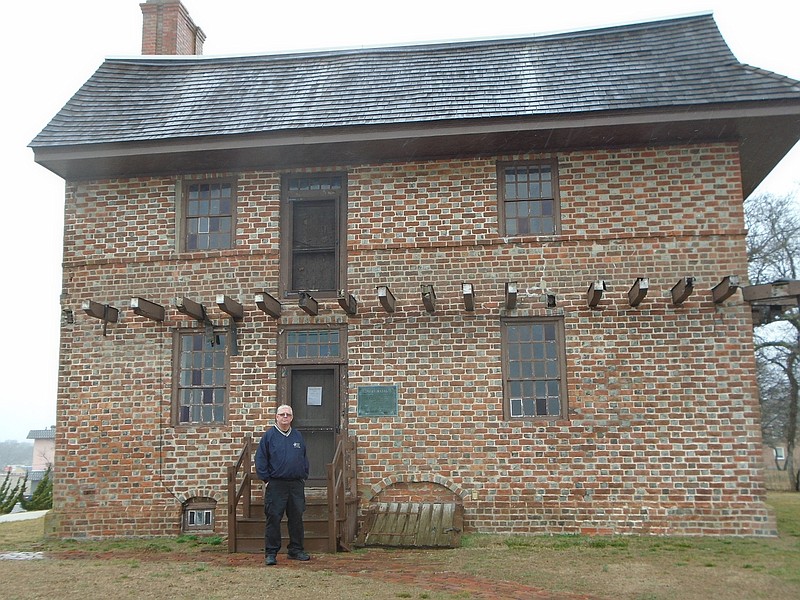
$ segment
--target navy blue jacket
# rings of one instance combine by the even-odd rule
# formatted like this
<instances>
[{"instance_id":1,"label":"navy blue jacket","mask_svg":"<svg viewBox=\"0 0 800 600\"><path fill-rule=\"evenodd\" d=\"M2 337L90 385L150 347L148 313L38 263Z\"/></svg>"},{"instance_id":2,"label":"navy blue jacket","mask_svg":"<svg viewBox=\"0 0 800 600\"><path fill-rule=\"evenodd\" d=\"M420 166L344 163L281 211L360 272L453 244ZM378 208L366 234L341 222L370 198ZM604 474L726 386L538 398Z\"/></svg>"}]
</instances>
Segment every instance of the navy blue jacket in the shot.
<instances>
[{"instance_id":1,"label":"navy blue jacket","mask_svg":"<svg viewBox=\"0 0 800 600\"><path fill-rule=\"evenodd\" d=\"M306 452L306 446L302 434L292 427L287 437L274 425L264 433L260 441L256 455L255 463L258 478L266 482L271 479L294 480L307 480L309 475L309 464Z\"/></svg>"}]
</instances>

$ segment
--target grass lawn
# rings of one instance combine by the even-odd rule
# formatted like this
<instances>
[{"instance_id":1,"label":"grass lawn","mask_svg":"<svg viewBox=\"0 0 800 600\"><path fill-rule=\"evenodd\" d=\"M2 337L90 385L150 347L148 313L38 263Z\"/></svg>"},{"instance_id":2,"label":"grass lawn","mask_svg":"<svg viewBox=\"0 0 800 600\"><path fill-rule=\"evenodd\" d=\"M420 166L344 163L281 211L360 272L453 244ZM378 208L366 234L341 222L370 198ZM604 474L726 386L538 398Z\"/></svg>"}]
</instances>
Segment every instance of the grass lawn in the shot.
<instances>
[{"instance_id":1,"label":"grass lawn","mask_svg":"<svg viewBox=\"0 0 800 600\"><path fill-rule=\"evenodd\" d=\"M472 598L502 598L504 592L488 589L492 582L514 583L551 592L554 599L564 594L579 594L585 597L628 600L658 600L800 598L800 493L770 493L767 500L777 513L779 534L778 538L524 536L466 535L461 548L448 550L361 549L349 554L321 555L307 564L264 568L255 556L233 565L222 540L189 537L147 540L72 541L43 539L43 519L0 524L0 552L43 552L47 558L40 560L1 560L0 567L4 598L53 598L53 590L60 590L60 597L103 598L165 598L220 599L249 598L268 587L291 595L294 600L421 598L444 600Z\"/></svg>"}]
</instances>

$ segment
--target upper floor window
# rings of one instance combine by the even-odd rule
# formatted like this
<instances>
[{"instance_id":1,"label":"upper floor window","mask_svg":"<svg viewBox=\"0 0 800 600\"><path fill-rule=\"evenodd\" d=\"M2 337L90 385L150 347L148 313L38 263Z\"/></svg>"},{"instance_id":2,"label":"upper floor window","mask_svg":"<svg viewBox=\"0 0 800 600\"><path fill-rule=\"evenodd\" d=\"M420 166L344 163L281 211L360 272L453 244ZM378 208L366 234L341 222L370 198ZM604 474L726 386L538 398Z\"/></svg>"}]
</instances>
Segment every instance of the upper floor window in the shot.
<instances>
[{"instance_id":1,"label":"upper floor window","mask_svg":"<svg viewBox=\"0 0 800 600\"><path fill-rule=\"evenodd\" d=\"M215 332L211 336L208 331L183 330L176 333L176 351L174 403L174 422L178 424L201 423L224 423L226 419L228 370L228 362L226 348L227 335L221 332Z\"/></svg>"},{"instance_id":2,"label":"upper floor window","mask_svg":"<svg viewBox=\"0 0 800 600\"><path fill-rule=\"evenodd\" d=\"M545 418L566 418L567 412L563 323L560 318L545 318L504 320L502 324L503 342L503 367L505 406L505 414L512 419Z\"/></svg>"},{"instance_id":3,"label":"upper floor window","mask_svg":"<svg viewBox=\"0 0 800 600\"><path fill-rule=\"evenodd\" d=\"M317 292L322 296L334 296L343 285L346 275L346 226L347 204L346 179L344 175L327 174L323 175L292 175L284 177L282 189L281 216L281 287L284 296L304 291Z\"/></svg>"},{"instance_id":4,"label":"upper floor window","mask_svg":"<svg viewBox=\"0 0 800 600\"><path fill-rule=\"evenodd\" d=\"M510 236L535 235L548 235L560 232L560 221L557 179L557 164L554 160L545 162L505 163L498 164L499 199L499 212L503 235Z\"/></svg>"},{"instance_id":5,"label":"upper floor window","mask_svg":"<svg viewBox=\"0 0 800 600\"><path fill-rule=\"evenodd\" d=\"M190 182L184 186L184 247L185 251L224 249L233 248L233 233L235 229L235 194L233 182L228 181L207 181L203 182Z\"/></svg>"}]
</instances>

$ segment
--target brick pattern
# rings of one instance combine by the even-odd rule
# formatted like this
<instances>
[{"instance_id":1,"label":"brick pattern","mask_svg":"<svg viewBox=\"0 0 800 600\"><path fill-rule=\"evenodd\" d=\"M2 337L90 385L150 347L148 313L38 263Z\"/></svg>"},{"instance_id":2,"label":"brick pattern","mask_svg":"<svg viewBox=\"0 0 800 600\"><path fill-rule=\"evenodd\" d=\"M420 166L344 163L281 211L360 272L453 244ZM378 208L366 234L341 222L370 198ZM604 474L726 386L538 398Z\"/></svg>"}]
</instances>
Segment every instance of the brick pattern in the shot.
<instances>
[{"instance_id":1,"label":"brick pattern","mask_svg":"<svg viewBox=\"0 0 800 600\"><path fill-rule=\"evenodd\" d=\"M237 178L237 229L234 249L203 253L176 253L175 177L67 183L63 307L75 311L74 323L62 326L55 490L61 536L172 535L180 530L180 504L197 490L218 500L217 529L224 535L226 467L234 461L246 434L258 436L269 425L276 392L276 339L281 323L348 323L348 428L357 441L358 485L363 504L397 498L457 498L464 503L466 531L533 533L641 533L774 535L775 519L765 506L760 461L761 441L749 309L738 294L719 306L712 302L710 289L726 274L747 275L737 147L724 143L700 146L559 152L562 235L505 239L497 233L496 161L552 157L535 154L348 167L348 290L359 299L359 315L348 318L334 301L320 301L319 316L310 317L289 303L279 324L254 307L253 293L278 290L280 172L197 173L191 176ZM217 325L227 319L213 304L221 292L246 304L245 320L239 324L239 356L232 356L228 424L170 427L172 329L194 324L170 307L164 324L147 321L128 310L129 299L137 295L168 307L181 295L205 303ZM565 322L569 420L520 422L503 420L500 317L561 315ZM399 416L377 418L357 417L357 390L360 385L399 385ZM78 311L84 298L120 307L120 321L107 327ZM684 276L696 277L696 292L681 306L672 306L669 289ZM650 293L638 308L627 306L627 288L640 276L650 278ZM585 291L595 279L606 279L609 288L597 309L586 307ZM386 284L397 298L397 312L386 314L375 299L375 286ZM511 279L520 285L517 310L503 309L503 284ZM435 285L437 312L429 315L421 305L420 284ZM464 311L459 284L476 284L476 311ZM556 294L557 307L546 308L544 293Z\"/></svg>"},{"instance_id":2,"label":"brick pattern","mask_svg":"<svg viewBox=\"0 0 800 600\"><path fill-rule=\"evenodd\" d=\"M149 0L140 5L143 17L142 44L142 55L202 55L205 34L193 22L186 9L179 0Z\"/></svg>"}]
</instances>

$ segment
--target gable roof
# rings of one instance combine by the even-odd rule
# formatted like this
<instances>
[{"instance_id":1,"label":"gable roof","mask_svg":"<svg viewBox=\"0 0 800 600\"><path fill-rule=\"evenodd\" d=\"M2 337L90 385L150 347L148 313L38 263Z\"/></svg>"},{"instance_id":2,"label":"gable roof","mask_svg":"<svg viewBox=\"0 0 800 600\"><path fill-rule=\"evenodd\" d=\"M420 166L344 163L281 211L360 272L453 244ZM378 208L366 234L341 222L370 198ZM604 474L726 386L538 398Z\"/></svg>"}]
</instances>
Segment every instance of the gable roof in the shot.
<instances>
[{"instance_id":1,"label":"gable roof","mask_svg":"<svg viewBox=\"0 0 800 600\"><path fill-rule=\"evenodd\" d=\"M459 128L477 126L484 134L505 122L507 131L516 131L516 123L527 122L527 130L547 129L548 121L658 112L719 111L733 107L775 106L775 117L800 114L800 82L738 63L725 43L710 14L663 21L529 38L262 56L108 59L30 144L41 163L64 175L46 160L66 148L84 152L92 146L115 146L112 155L124 155L119 145L136 146L138 155L157 144L171 143L176 151L188 151L188 145L203 144L206 150L238 147L237 136L247 148L269 145L271 137L286 147L285 136L301 136L303 146L346 131L349 141L374 139L379 129L382 139L423 131L422 137L432 137L431 128Z\"/></svg>"},{"instance_id":2,"label":"gable roof","mask_svg":"<svg viewBox=\"0 0 800 600\"><path fill-rule=\"evenodd\" d=\"M33 440L42 439L55 439L55 426L47 429L41 430L30 430L28 436L27 434L27 439L35 439Z\"/></svg>"}]
</instances>

